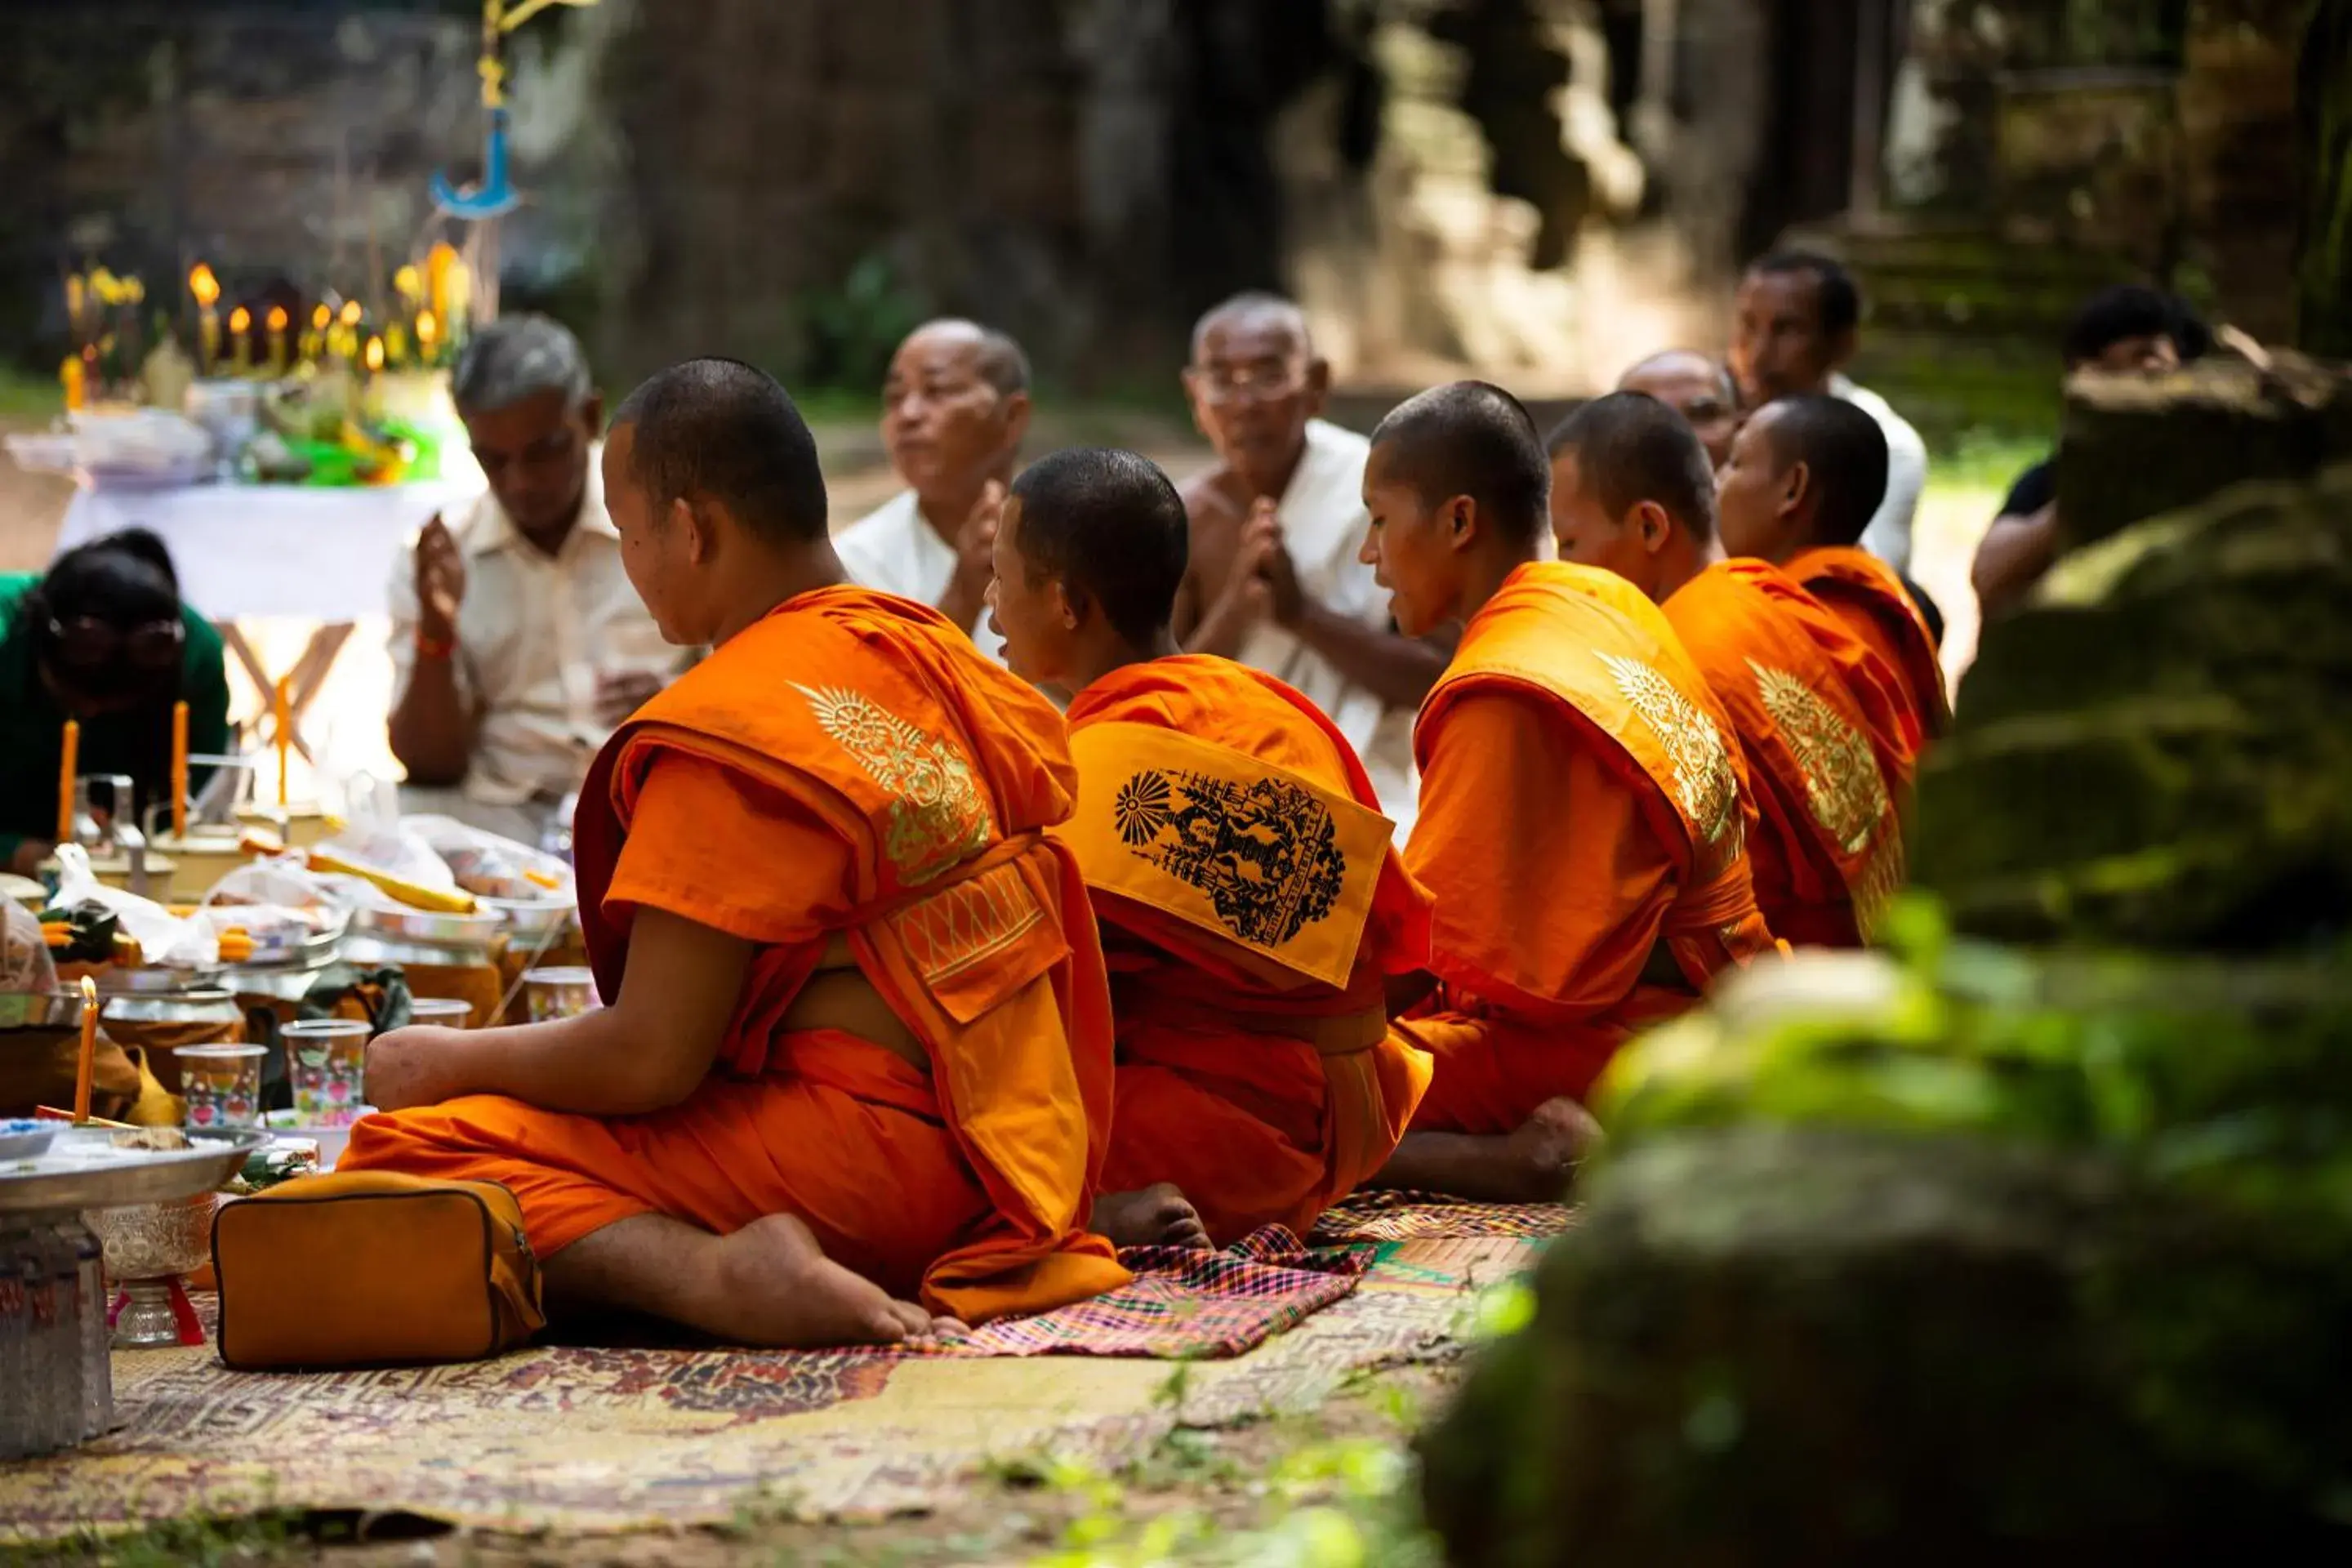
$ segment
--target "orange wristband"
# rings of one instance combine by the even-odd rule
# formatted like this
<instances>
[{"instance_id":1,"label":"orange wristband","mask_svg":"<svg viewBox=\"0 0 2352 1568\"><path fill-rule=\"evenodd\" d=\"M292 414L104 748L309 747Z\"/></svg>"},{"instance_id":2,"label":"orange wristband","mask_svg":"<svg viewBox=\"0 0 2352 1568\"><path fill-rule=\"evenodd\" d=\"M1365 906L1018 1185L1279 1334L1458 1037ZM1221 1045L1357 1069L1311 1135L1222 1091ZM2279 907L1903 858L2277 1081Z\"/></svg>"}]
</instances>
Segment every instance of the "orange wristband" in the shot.
<instances>
[{"instance_id":1,"label":"orange wristband","mask_svg":"<svg viewBox=\"0 0 2352 1568\"><path fill-rule=\"evenodd\" d=\"M415 649L421 658L435 660L446 660L453 657L457 645L455 638L440 639L432 638L420 630L415 637Z\"/></svg>"}]
</instances>

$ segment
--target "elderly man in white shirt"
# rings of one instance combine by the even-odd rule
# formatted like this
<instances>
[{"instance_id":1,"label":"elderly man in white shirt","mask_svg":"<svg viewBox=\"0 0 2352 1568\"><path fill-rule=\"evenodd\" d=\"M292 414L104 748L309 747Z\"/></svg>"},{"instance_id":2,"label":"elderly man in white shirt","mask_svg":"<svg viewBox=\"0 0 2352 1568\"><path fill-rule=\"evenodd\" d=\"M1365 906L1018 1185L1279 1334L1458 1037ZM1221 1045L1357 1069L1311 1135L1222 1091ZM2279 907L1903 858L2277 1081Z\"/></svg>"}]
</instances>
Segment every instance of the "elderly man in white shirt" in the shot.
<instances>
[{"instance_id":1,"label":"elderly man in white shirt","mask_svg":"<svg viewBox=\"0 0 2352 1568\"><path fill-rule=\"evenodd\" d=\"M1418 784L1411 746L1417 707L1451 657L1450 642L1403 637L1392 626L1373 570L1357 558L1370 521L1360 499L1367 440L1318 418L1330 382L1328 363L1315 353L1303 314L1293 302L1270 294L1247 293L1215 307L1198 322L1184 381L1197 425L1217 451L1218 462L1183 487L1192 533L1190 568L1177 604L1175 630L1190 651L1221 654L1277 676L1318 704L1355 747L1402 843L1415 816Z\"/></svg>"},{"instance_id":2,"label":"elderly man in white shirt","mask_svg":"<svg viewBox=\"0 0 2352 1568\"><path fill-rule=\"evenodd\" d=\"M452 394L489 489L452 521L434 516L389 584L396 699L388 727L391 749L408 773L402 809L448 814L489 831L534 843L612 730L681 668L681 655L666 645L625 575L617 532L604 508L594 447L603 413L581 344L565 327L541 316L521 316L486 325L465 345L453 373Z\"/></svg>"},{"instance_id":3,"label":"elderly man in white shirt","mask_svg":"<svg viewBox=\"0 0 2352 1568\"><path fill-rule=\"evenodd\" d=\"M997 518L1030 416L1029 366L1021 347L1006 334L968 321L948 318L926 323L908 336L894 355L884 388L883 437L894 468L908 488L880 508L835 534L835 548L851 579L861 585L932 605L970 633L982 653L1002 659L1001 640L986 625L985 595L992 570L992 546Z\"/></svg>"},{"instance_id":4,"label":"elderly man in white shirt","mask_svg":"<svg viewBox=\"0 0 2352 1568\"><path fill-rule=\"evenodd\" d=\"M1749 409L1785 396L1824 393L1853 404L1871 416L1886 437L1889 457L1887 491L1859 542L1862 547L1908 576L1914 518L1925 484L1927 459L1925 445L1917 431L1877 395L1843 374L1857 346L1862 301L1858 287L1845 267L1830 258L1801 250L1769 255L1750 266L1739 283L1728 364Z\"/></svg>"}]
</instances>

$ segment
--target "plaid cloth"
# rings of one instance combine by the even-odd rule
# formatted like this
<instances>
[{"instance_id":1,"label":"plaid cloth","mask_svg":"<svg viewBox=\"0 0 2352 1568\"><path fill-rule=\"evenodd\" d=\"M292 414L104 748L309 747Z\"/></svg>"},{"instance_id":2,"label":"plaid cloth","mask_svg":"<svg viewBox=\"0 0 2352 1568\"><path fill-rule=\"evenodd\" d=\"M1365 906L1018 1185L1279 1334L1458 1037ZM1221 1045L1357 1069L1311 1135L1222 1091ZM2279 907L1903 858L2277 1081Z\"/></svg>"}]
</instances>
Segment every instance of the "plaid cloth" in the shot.
<instances>
[{"instance_id":1,"label":"plaid cloth","mask_svg":"<svg viewBox=\"0 0 2352 1568\"><path fill-rule=\"evenodd\" d=\"M1161 1247L1124 1249L1119 1260L1137 1276L1129 1285L1087 1301L1031 1317L993 1321L939 1347L935 1353L961 1356L1023 1356L1065 1353L1181 1359L1222 1359L1239 1355L1352 1293L1375 1256L1370 1247L1308 1247L1284 1227L1267 1226L1222 1252Z\"/></svg>"},{"instance_id":2,"label":"plaid cloth","mask_svg":"<svg viewBox=\"0 0 2352 1568\"><path fill-rule=\"evenodd\" d=\"M1435 1194L1364 1189L1344 1198L1325 1213L1315 1227L1310 1240L1317 1246L1441 1237L1496 1237L1540 1239L1562 1233L1571 1222L1572 1210L1558 1204L1502 1205L1472 1203Z\"/></svg>"}]
</instances>

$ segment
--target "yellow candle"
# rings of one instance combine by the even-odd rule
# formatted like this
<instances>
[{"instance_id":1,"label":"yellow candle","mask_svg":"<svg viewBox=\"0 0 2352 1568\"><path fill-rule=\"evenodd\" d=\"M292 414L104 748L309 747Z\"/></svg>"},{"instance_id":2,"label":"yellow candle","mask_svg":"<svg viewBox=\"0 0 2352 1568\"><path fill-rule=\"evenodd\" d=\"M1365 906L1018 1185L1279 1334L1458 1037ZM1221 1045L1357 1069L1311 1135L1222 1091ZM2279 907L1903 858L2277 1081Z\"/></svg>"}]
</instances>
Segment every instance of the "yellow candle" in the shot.
<instances>
[{"instance_id":1,"label":"yellow candle","mask_svg":"<svg viewBox=\"0 0 2352 1568\"><path fill-rule=\"evenodd\" d=\"M78 411L84 407L86 400L86 379L82 363L79 356L71 356L63 361L59 374L65 407L69 411Z\"/></svg>"},{"instance_id":2,"label":"yellow candle","mask_svg":"<svg viewBox=\"0 0 2352 1568\"><path fill-rule=\"evenodd\" d=\"M228 319L227 327L234 339L232 356L233 368L239 374L250 370L250 335L251 315L247 308L240 306L233 310Z\"/></svg>"},{"instance_id":3,"label":"yellow candle","mask_svg":"<svg viewBox=\"0 0 2352 1568\"><path fill-rule=\"evenodd\" d=\"M290 677L281 677L276 684L274 708L278 760L278 803L282 807L289 804L289 772L291 743Z\"/></svg>"},{"instance_id":4,"label":"yellow candle","mask_svg":"<svg viewBox=\"0 0 2352 1568\"><path fill-rule=\"evenodd\" d=\"M365 367L370 374L379 373L383 367L385 357L385 347L382 338L372 335L366 341L364 354Z\"/></svg>"},{"instance_id":5,"label":"yellow candle","mask_svg":"<svg viewBox=\"0 0 2352 1568\"><path fill-rule=\"evenodd\" d=\"M211 375L218 354L220 326L215 308L220 292L216 279L208 266L200 263L192 268L188 281L190 291L199 306L201 367L205 375Z\"/></svg>"},{"instance_id":6,"label":"yellow candle","mask_svg":"<svg viewBox=\"0 0 2352 1568\"><path fill-rule=\"evenodd\" d=\"M79 981L82 1002L73 1118L78 1124L89 1121L95 1059L95 1039L100 1011L93 980L86 974Z\"/></svg>"},{"instance_id":7,"label":"yellow candle","mask_svg":"<svg viewBox=\"0 0 2352 1568\"><path fill-rule=\"evenodd\" d=\"M79 728L77 721L68 719L64 722L59 786L60 790L56 842L61 845L74 841L74 801L78 774Z\"/></svg>"},{"instance_id":8,"label":"yellow candle","mask_svg":"<svg viewBox=\"0 0 2352 1568\"><path fill-rule=\"evenodd\" d=\"M189 705L184 700L175 702L173 714L171 770L170 780L173 830L175 838L184 840L187 831L186 813L188 795L188 734Z\"/></svg>"},{"instance_id":9,"label":"yellow candle","mask_svg":"<svg viewBox=\"0 0 2352 1568\"><path fill-rule=\"evenodd\" d=\"M286 367L287 339L286 333L289 323L289 313L283 306L273 305L268 312L267 322L269 337L269 369L273 374L282 374Z\"/></svg>"}]
</instances>

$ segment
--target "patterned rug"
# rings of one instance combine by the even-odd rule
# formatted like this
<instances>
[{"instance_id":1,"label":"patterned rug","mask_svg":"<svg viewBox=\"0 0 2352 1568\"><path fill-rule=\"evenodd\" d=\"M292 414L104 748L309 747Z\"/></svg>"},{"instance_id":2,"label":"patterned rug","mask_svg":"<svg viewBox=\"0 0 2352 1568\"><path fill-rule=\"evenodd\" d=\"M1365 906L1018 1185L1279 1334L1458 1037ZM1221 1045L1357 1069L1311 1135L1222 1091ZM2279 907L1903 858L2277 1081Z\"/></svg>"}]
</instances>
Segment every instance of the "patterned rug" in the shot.
<instances>
[{"instance_id":1,"label":"patterned rug","mask_svg":"<svg viewBox=\"0 0 2352 1568\"><path fill-rule=\"evenodd\" d=\"M0 1543L38 1542L196 1513L228 1515L267 1508L413 1512L480 1529L593 1532L725 1522L751 1500L770 1515L869 1518L943 1502L977 1465L1050 1453L1108 1469L1143 1458L1171 1429L1314 1409L1360 1371L1456 1354L1472 1316L1473 1292L1524 1268L1540 1236L1564 1227L1563 1210L1497 1212L1383 1198L1338 1215L1341 1227L1386 1226L1391 1239L1309 1248L1270 1232L1227 1254L1139 1254L1136 1285L1074 1309L977 1331L969 1341L926 1354L541 1347L479 1364L298 1376L228 1373L207 1348L119 1353L114 1359L120 1431L71 1455L0 1469Z\"/></svg>"}]
</instances>

